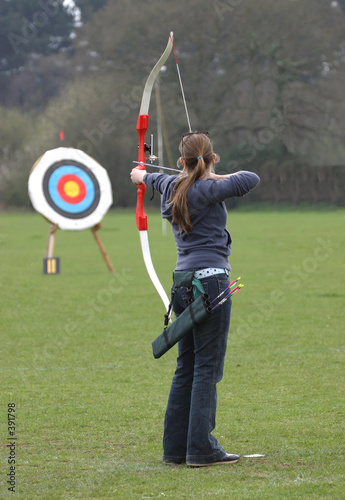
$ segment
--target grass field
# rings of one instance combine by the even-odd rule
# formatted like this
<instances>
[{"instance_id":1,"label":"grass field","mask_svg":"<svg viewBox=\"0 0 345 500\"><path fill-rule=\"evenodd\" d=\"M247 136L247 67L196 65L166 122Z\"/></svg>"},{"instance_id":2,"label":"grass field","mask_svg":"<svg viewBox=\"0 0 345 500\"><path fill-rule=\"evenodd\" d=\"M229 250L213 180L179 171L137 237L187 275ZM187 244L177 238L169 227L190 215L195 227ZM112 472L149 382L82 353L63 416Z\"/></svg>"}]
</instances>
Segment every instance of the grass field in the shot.
<instances>
[{"instance_id":1,"label":"grass field","mask_svg":"<svg viewBox=\"0 0 345 500\"><path fill-rule=\"evenodd\" d=\"M144 269L134 215L127 212L113 212L105 217L100 236L117 271L112 274L107 270L90 231L57 233L54 255L61 258L61 274L53 276L42 275L42 261L46 248L49 224L37 214L0 214L1 353L0 358L1 400L0 410L1 474L0 496L9 497L14 494L8 490L9 457L15 453L15 495L28 499L116 498L120 499L159 498L182 499L344 499L345 472L345 259L345 210L236 211L229 214L229 228L233 238L232 277L241 276L245 287L233 300L232 320L224 377L219 387L216 435L227 451L242 454L264 454L263 458L242 458L237 465L195 469L184 466L168 467L161 464L163 417L176 355L176 346L159 360L152 357L151 342L163 329L163 306ZM176 257L175 246L171 235L162 238L159 214L149 215L149 235L153 260L159 277L168 292ZM15 403L15 442L8 438L8 407Z\"/></svg>"}]
</instances>

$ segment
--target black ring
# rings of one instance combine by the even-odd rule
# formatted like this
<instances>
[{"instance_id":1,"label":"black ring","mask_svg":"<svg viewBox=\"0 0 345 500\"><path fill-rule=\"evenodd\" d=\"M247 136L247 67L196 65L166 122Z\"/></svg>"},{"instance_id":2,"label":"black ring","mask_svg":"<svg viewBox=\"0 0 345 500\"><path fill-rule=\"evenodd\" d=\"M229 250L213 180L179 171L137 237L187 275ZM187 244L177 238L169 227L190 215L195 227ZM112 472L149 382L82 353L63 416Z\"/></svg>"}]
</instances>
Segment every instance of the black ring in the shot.
<instances>
[{"instance_id":1,"label":"black ring","mask_svg":"<svg viewBox=\"0 0 345 500\"><path fill-rule=\"evenodd\" d=\"M84 218L88 216L95 211L99 203L101 195L99 183L97 179L90 169L78 161L66 159L55 163L50 166L47 170L44 175L43 182L43 192L49 205L58 213L63 216L70 219L79 219ZM85 172L91 179L94 185L95 191L95 196L93 201L89 208L82 212L78 213L73 213L67 212L57 206L50 196L48 184L51 176L55 170L62 166L66 166L67 164L72 166L76 166Z\"/></svg>"}]
</instances>

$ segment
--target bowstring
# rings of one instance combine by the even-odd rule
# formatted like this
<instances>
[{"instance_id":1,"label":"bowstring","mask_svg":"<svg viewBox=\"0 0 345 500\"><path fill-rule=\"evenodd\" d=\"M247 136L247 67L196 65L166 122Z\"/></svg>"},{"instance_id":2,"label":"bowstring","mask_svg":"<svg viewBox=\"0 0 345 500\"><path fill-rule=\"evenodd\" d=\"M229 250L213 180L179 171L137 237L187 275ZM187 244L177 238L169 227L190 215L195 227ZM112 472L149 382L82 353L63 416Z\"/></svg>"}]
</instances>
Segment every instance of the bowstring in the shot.
<instances>
[{"instance_id":1,"label":"bowstring","mask_svg":"<svg viewBox=\"0 0 345 500\"><path fill-rule=\"evenodd\" d=\"M172 36L170 35L171 40L176 64L177 71L179 79L183 100L184 105L187 119L189 130L189 132L192 132L191 124L190 122L189 115L186 102L181 76L179 67L176 53L175 48L174 40Z\"/></svg>"}]
</instances>

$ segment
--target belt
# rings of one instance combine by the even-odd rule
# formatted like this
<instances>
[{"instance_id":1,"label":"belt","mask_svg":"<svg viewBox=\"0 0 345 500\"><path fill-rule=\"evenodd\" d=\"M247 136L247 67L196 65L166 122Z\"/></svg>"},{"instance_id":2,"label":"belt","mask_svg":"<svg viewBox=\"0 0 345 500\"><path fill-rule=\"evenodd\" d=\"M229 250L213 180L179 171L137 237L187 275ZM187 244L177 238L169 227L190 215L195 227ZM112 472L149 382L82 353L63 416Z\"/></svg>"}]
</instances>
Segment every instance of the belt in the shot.
<instances>
[{"instance_id":1,"label":"belt","mask_svg":"<svg viewBox=\"0 0 345 500\"><path fill-rule=\"evenodd\" d=\"M195 271L194 276L197 278L203 278L211 276L217 274L224 274L224 273L229 276L229 272L227 269L215 268L207 268L203 269Z\"/></svg>"}]
</instances>

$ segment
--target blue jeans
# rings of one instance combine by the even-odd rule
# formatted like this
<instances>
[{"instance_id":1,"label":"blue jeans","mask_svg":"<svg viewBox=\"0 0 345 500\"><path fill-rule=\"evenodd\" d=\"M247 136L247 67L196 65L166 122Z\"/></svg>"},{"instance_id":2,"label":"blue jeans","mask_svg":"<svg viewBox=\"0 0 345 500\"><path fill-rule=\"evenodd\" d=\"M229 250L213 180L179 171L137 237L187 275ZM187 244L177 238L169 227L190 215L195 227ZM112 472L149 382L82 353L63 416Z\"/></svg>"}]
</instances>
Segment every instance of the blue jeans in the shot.
<instances>
[{"instance_id":1,"label":"blue jeans","mask_svg":"<svg viewBox=\"0 0 345 500\"><path fill-rule=\"evenodd\" d=\"M178 342L178 354L176 371L173 378L166 410L164 425L163 450L163 460L179 463L184 462L201 463L217 461L224 457L225 451L212 434L216 424L216 417L217 395L216 384L222 379L229 327L230 325L231 297L224 304L215 310L205 322L195 328ZM200 280L211 301L230 284L226 273L211 276ZM192 291L186 287L179 287L174 297L173 308L177 317L187 307L191 299Z\"/></svg>"}]
</instances>

